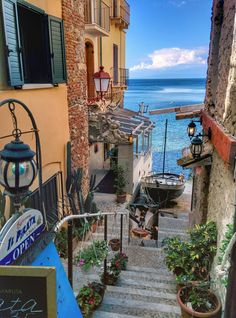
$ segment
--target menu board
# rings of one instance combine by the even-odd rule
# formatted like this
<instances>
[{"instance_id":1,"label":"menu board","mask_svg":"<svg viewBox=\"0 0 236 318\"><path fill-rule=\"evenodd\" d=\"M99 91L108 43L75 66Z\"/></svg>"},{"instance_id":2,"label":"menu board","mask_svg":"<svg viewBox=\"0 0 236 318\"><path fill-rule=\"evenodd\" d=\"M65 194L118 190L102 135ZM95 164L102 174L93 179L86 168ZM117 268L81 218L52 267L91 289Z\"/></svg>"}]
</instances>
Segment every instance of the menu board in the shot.
<instances>
[{"instance_id":1,"label":"menu board","mask_svg":"<svg viewBox=\"0 0 236 318\"><path fill-rule=\"evenodd\" d=\"M38 267L0 266L0 318L52 318L56 317L56 294L55 273L55 269L50 267L46 268Z\"/></svg>"}]
</instances>

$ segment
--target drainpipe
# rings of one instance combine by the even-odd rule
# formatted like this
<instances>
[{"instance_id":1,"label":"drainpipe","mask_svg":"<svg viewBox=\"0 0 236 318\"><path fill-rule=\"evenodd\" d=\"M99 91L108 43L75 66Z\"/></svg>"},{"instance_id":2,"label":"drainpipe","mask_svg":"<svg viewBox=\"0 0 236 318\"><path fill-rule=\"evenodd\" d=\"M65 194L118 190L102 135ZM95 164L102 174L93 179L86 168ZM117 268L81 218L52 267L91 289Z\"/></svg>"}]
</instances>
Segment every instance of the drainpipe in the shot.
<instances>
[{"instance_id":1,"label":"drainpipe","mask_svg":"<svg viewBox=\"0 0 236 318\"><path fill-rule=\"evenodd\" d=\"M100 21L99 20L100 24L101 26L102 18L102 5L101 0L99 2L99 15L100 19L99 17ZM100 66L104 65L102 63L102 38L100 35Z\"/></svg>"},{"instance_id":2,"label":"drainpipe","mask_svg":"<svg viewBox=\"0 0 236 318\"><path fill-rule=\"evenodd\" d=\"M236 297L236 243L235 243L232 250L231 257L231 266L229 271L228 280L228 285L227 290L225 307L224 318L235 318L236 316L236 301L235 303ZM235 193L234 214L234 234L236 231L236 190ZM234 176L236 176L236 167L235 165Z\"/></svg>"}]
</instances>

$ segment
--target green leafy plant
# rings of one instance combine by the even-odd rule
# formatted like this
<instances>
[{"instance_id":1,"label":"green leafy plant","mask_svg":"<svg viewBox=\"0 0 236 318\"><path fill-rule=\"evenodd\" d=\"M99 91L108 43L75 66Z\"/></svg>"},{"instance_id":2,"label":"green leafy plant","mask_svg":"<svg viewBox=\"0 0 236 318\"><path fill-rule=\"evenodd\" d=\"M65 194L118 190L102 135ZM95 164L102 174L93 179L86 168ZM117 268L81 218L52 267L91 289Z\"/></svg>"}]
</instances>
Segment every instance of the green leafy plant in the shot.
<instances>
[{"instance_id":1,"label":"green leafy plant","mask_svg":"<svg viewBox=\"0 0 236 318\"><path fill-rule=\"evenodd\" d=\"M233 224L227 224L227 229L225 233L224 238L221 242L219 250L218 264L221 265L225 252L234 233L234 229ZM226 287L227 287L228 283L228 275L224 275L221 279L220 281L223 286Z\"/></svg>"},{"instance_id":2,"label":"green leafy plant","mask_svg":"<svg viewBox=\"0 0 236 318\"><path fill-rule=\"evenodd\" d=\"M102 262L106 257L108 253L108 246L106 241L93 241L92 245L84 249L75 256L75 263L84 270L87 270L94 266L100 266Z\"/></svg>"},{"instance_id":3,"label":"green leafy plant","mask_svg":"<svg viewBox=\"0 0 236 318\"><path fill-rule=\"evenodd\" d=\"M120 165L115 165L115 163L112 167L112 169L115 175L114 183L114 187L116 190L116 194L120 195L125 193L124 191L125 185L126 187L127 181L125 175L125 171L123 167Z\"/></svg>"},{"instance_id":4,"label":"green leafy plant","mask_svg":"<svg viewBox=\"0 0 236 318\"><path fill-rule=\"evenodd\" d=\"M207 222L206 224L200 225L196 225L193 229L189 231L190 237L189 242L183 241L178 237L168 238L165 242L164 250L166 254L165 260L168 268L176 274L178 282L186 283L188 281L196 281L207 280L209 275L210 267L216 252L217 235L216 224L213 222Z\"/></svg>"},{"instance_id":5,"label":"green leafy plant","mask_svg":"<svg viewBox=\"0 0 236 318\"><path fill-rule=\"evenodd\" d=\"M68 242L67 235L67 230L66 228L62 228L59 232L56 233L55 240L55 244L61 258L67 258L68 255L67 250L67 240Z\"/></svg>"},{"instance_id":6,"label":"green leafy plant","mask_svg":"<svg viewBox=\"0 0 236 318\"><path fill-rule=\"evenodd\" d=\"M117 253L116 253L111 261L111 264L112 266L117 268L121 270L125 270L128 262L128 256L124 253L119 253L121 252Z\"/></svg>"},{"instance_id":7,"label":"green leafy plant","mask_svg":"<svg viewBox=\"0 0 236 318\"><path fill-rule=\"evenodd\" d=\"M90 316L92 312L96 307L100 305L101 301L102 301L103 295L100 294L101 289L98 290L98 285L94 285L94 283L93 283L86 285L81 288L78 296L77 297L77 301L81 309L84 318L90 317Z\"/></svg>"}]
</instances>

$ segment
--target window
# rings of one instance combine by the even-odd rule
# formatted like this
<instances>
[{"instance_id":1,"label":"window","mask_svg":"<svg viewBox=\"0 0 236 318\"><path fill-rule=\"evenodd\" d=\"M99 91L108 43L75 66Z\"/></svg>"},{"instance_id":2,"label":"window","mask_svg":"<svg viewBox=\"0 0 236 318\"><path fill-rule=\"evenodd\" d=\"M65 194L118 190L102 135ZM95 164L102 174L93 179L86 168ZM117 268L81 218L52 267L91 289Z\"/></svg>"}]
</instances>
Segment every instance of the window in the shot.
<instances>
[{"instance_id":1,"label":"window","mask_svg":"<svg viewBox=\"0 0 236 318\"><path fill-rule=\"evenodd\" d=\"M65 55L64 44L63 21L55 17L46 15L44 11L22 0L1 0L2 3L6 51L8 64L9 86L20 87L26 83L51 83L56 84L66 82L66 76Z\"/></svg>"},{"instance_id":2,"label":"window","mask_svg":"<svg viewBox=\"0 0 236 318\"><path fill-rule=\"evenodd\" d=\"M114 84L118 84L118 46L115 44L113 44L113 82Z\"/></svg>"}]
</instances>

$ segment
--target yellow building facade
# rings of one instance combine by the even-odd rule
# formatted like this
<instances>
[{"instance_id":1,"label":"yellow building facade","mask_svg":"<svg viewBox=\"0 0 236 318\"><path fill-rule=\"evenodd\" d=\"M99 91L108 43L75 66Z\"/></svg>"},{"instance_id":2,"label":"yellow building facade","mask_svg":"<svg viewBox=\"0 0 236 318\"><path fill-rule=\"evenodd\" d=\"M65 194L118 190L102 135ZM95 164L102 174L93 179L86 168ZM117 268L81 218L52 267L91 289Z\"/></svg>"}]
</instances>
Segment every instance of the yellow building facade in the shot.
<instances>
[{"instance_id":1,"label":"yellow building facade","mask_svg":"<svg viewBox=\"0 0 236 318\"><path fill-rule=\"evenodd\" d=\"M27 2L21 2L3 1L2 14L0 15L1 29L5 32L1 32L0 47L0 101L10 98L18 99L28 106L34 117L39 130L42 151L43 169L43 181L45 181L58 171L65 171L65 146L69 139L68 111L67 100L67 88L65 83L66 79L65 75L56 83L51 80L46 78L47 68L43 63L35 69L33 69L29 56L32 52L25 47L31 43L34 47L34 42L30 36L23 41L23 37L27 32L33 34L33 30L29 30L26 19L32 24L32 28L37 28L42 23L43 15L53 16L60 23L62 16L62 9L61 0L30 0ZM0 109L0 136L8 135L13 131L11 117L6 107ZM16 106L16 115L19 122L19 128L23 131L27 131L32 128L31 123L26 113ZM14 64L18 63L19 68L24 68L24 74L18 74L21 78L18 85L13 76L7 75L15 70L13 69ZM34 133L21 136L24 142L29 144L32 149L34 148ZM0 148L2 149L4 144L10 141L12 138L0 140ZM6 60L5 51L6 46L14 52L8 54L8 61ZM23 52L22 56L17 53L16 45L21 45ZM9 22L9 18L14 11L17 19ZM14 29L15 34L10 37L10 28ZM38 34L33 35L36 39L41 37L38 31ZM40 67L42 71L39 75ZM19 36L16 40L15 35ZM30 75L34 72L34 76ZM17 43L14 41L21 41Z\"/></svg>"}]
</instances>

